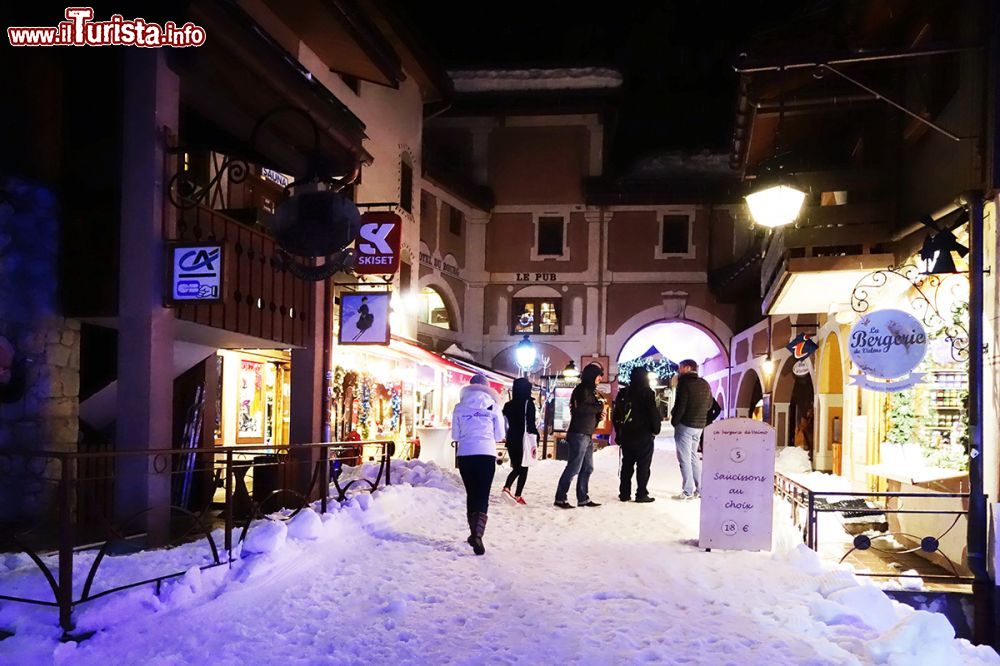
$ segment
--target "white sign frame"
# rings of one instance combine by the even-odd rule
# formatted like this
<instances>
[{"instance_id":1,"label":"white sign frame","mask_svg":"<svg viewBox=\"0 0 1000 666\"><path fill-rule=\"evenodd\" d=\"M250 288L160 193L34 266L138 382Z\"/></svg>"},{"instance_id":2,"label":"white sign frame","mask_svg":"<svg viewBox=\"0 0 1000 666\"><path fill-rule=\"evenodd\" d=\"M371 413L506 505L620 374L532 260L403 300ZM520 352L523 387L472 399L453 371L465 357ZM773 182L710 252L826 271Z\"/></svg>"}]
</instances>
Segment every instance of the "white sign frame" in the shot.
<instances>
[{"instance_id":1,"label":"white sign frame","mask_svg":"<svg viewBox=\"0 0 1000 666\"><path fill-rule=\"evenodd\" d=\"M713 423L704 430L699 547L707 549L770 551L772 547L776 430L767 423L747 418L730 418Z\"/></svg>"},{"instance_id":2,"label":"white sign frame","mask_svg":"<svg viewBox=\"0 0 1000 666\"><path fill-rule=\"evenodd\" d=\"M903 310L893 309L883 309L864 314L852 327L848 339L848 355L863 374L851 376L851 384L879 392L895 392L910 388L922 381L923 374L913 372L922 362L928 350L929 336L921 321L910 313Z\"/></svg>"},{"instance_id":3,"label":"white sign frame","mask_svg":"<svg viewBox=\"0 0 1000 666\"><path fill-rule=\"evenodd\" d=\"M182 243L174 242L167 245L166 270L167 268L165 303L168 306L210 304L222 303L225 297L226 273L227 265L224 246L220 243Z\"/></svg>"}]
</instances>

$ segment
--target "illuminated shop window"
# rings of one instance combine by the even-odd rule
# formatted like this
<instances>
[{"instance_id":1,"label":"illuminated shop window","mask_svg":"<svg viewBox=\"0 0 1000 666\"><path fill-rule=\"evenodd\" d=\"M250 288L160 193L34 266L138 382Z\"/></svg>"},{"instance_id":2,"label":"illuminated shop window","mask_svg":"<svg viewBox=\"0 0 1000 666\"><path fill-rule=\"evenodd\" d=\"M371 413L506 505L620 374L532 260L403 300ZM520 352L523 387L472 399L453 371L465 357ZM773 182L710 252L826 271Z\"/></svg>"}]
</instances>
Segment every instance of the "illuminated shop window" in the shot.
<instances>
[{"instance_id":1,"label":"illuminated shop window","mask_svg":"<svg viewBox=\"0 0 1000 666\"><path fill-rule=\"evenodd\" d=\"M433 287L425 287L418 295L419 302L418 319L419 322L445 329L451 329L451 324L449 314L441 295Z\"/></svg>"},{"instance_id":2,"label":"illuminated shop window","mask_svg":"<svg viewBox=\"0 0 1000 666\"><path fill-rule=\"evenodd\" d=\"M513 302L512 321L512 331L516 334L549 334L556 335L561 334L561 299L524 299L514 298Z\"/></svg>"}]
</instances>

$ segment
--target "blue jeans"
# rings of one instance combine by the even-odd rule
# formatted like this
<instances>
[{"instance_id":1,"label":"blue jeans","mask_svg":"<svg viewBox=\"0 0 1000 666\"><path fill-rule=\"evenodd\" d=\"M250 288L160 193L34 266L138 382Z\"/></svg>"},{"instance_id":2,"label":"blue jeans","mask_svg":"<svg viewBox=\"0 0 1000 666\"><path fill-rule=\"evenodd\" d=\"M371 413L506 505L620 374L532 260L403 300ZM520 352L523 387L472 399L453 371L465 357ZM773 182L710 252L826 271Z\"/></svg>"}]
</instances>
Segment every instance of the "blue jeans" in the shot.
<instances>
[{"instance_id":1,"label":"blue jeans","mask_svg":"<svg viewBox=\"0 0 1000 666\"><path fill-rule=\"evenodd\" d=\"M589 500L589 479L594 469L593 460L593 442L591 436L577 433L568 433L566 438L568 446L568 458L567 465L559 480L555 499L558 503L567 501L568 493L573 477L578 475L576 487L577 504L586 504Z\"/></svg>"},{"instance_id":2,"label":"blue jeans","mask_svg":"<svg viewBox=\"0 0 1000 666\"><path fill-rule=\"evenodd\" d=\"M696 491L700 492L701 464L697 451L702 429L688 427L681 425L676 425L674 435L677 457L679 463L683 486L683 492L688 495L692 495Z\"/></svg>"}]
</instances>

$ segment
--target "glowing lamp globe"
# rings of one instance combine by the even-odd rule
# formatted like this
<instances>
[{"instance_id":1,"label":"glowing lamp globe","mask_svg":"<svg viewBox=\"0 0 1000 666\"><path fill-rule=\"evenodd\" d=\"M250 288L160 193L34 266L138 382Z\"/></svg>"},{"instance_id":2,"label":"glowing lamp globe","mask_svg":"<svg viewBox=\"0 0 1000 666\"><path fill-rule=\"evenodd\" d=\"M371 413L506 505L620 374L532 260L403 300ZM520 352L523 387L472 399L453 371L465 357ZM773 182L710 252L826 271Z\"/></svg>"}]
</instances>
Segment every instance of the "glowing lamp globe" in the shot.
<instances>
[{"instance_id":1,"label":"glowing lamp globe","mask_svg":"<svg viewBox=\"0 0 1000 666\"><path fill-rule=\"evenodd\" d=\"M805 192L785 183L778 183L758 189L745 197L751 215L755 223L767 227L773 228L787 225L793 223L797 218L800 212L806 196Z\"/></svg>"},{"instance_id":2,"label":"glowing lamp globe","mask_svg":"<svg viewBox=\"0 0 1000 666\"><path fill-rule=\"evenodd\" d=\"M562 373L564 378L568 380L574 379L580 377L580 371L575 367L575 362L571 360L565 368Z\"/></svg>"},{"instance_id":3,"label":"glowing lamp globe","mask_svg":"<svg viewBox=\"0 0 1000 666\"><path fill-rule=\"evenodd\" d=\"M534 364L537 356L537 351L533 343L529 340L528 335L524 335L524 338L517 345L515 349L515 359L519 367L524 370L531 368Z\"/></svg>"}]
</instances>

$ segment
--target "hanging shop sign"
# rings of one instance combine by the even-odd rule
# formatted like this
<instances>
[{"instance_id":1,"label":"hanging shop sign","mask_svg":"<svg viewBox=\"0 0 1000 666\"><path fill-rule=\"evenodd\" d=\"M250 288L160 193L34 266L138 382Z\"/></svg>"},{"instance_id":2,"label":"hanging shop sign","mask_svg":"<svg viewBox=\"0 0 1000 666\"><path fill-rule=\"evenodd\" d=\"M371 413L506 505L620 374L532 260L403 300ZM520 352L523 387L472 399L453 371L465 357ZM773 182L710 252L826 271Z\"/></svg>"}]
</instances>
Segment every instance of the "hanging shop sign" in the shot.
<instances>
[{"instance_id":1,"label":"hanging shop sign","mask_svg":"<svg viewBox=\"0 0 1000 666\"><path fill-rule=\"evenodd\" d=\"M849 356L859 368L863 374L851 376L851 383L871 390L883 392L894 392L913 387L922 380L923 374L913 372L921 363L926 353L928 341L926 332L920 321L909 313L901 310L888 309L875 311L865 315L853 325L848 342Z\"/></svg>"},{"instance_id":2,"label":"hanging shop sign","mask_svg":"<svg viewBox=\"0 0 1000 666\"><path fill-rule=\"evenodd\" d=\"M362 215L356 243L355 273L365 275L369 274L386 275L394 274L399 270L402 228L402 219L393 212L369 212Z\"/></svg>"},{"instance_id":3,"label":"hanging shop sign","mask_svg":"<svg viewBox=\"0 0 1000 666\"><path fill-rule=\"evenodd\" d=\"M803 359L796 362L792 367L792 371L795 376L801 377L809 375L811 370L811 365L807 359Z\"/></svg>"},{"instance_id":4,"label":"hanging shop sign","mask_svg":"<svg viewBox=\"0 0 1000 666\"><path fill-rule=\"evenodd\" d=\"M342 345L390 345L389 311L390 305L390 292L359 292L340 295L339 335L338 342Z\"/></svg>"},{"instance_id":5,"label":"hanging shop sign","mask_svg":"<svg viewBox=\"0 0 1000 666\"><path fill-rule=\"evenodd\" d=\"M222 301L224 292L224 261L222 244L168 243L167 248L167 259L166 264L168 272L166 283L169 292L165 295L165 304L167 307L185 304L217 303Z\"/></svg>"},{"instance_id":6,"label":"hanging shop sign","mask_svg":"<svg viewBox=\"0 0 1000 666\"><path fill-rule=\"evenodd\" d=\"M704 430L699 546L706 549L747 550L770 550L772 542L772 516L776 430L766 423L748 418L732 418L715 422Z\"/></svg>"},{"instance_id":7,"label":"hanging shop sign","mask_svg":"<svg viewBox=\"0 0 1000 666\"><path fill-rule=\"evenodd\" d=\"M818 349L818 345L811 339L815 336L808 334L800 333L786 345L786 349L790 352L796 360L800 360L805 359L812 355Z\"/></svg>"}]
</instances>

